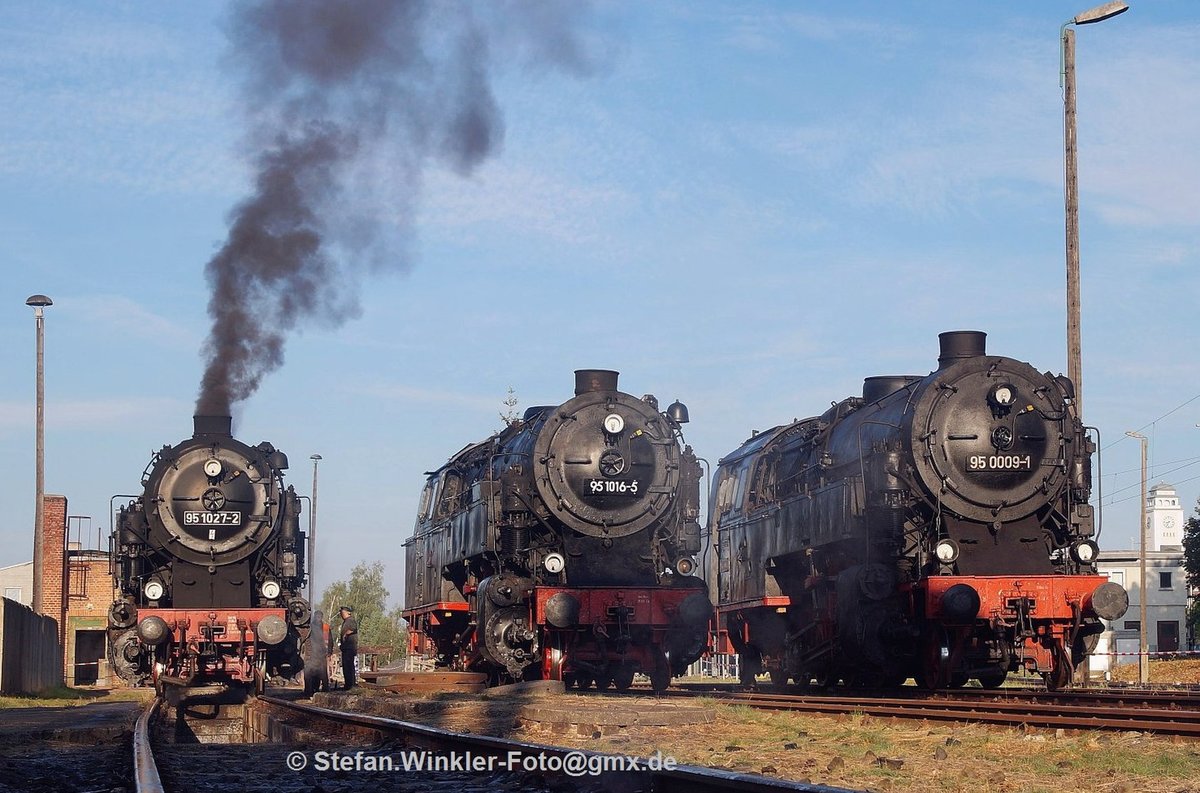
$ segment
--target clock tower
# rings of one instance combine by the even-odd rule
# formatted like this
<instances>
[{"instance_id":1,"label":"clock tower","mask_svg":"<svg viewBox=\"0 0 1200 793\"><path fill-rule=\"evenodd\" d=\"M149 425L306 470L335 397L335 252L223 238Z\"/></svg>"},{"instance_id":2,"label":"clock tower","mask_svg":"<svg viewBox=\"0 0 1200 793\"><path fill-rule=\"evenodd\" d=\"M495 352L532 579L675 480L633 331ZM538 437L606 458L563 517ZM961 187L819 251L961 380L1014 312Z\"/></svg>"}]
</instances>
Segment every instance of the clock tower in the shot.
<instances>
[{"instance_id":1,"label":"clock tower","mask_svg":"<svg viewBox=\"0 0 1200 793\"><path fill-rule=\"evenodd\" d=\"M1160 551L1166 548L1174 550L1182 547L1183 525L1183 510L1177 493L1174 487L1165 483L1159 483L1151 488L1147 502L1148 546L1150 550Z\"/></svg>"}]
</instances>

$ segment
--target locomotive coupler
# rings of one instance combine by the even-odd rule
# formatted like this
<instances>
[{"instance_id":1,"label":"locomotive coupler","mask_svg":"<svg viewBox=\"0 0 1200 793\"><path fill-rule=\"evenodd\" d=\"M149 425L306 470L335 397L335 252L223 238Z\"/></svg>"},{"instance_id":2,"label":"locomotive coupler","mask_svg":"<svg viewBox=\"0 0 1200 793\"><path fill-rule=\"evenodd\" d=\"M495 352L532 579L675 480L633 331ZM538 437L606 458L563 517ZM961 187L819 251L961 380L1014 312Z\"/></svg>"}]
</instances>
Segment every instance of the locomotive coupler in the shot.
<instances>
[{"instance_id":1,"label":"locomotive coupler","mask_svg":"<svg viewBox=\"0 0 1200 793\"><path fill-rule=\"evenodd\" d=\"M1030 638L1036 635L1031 614L1036 604L1032 598L1027 597L1009 598L1006 604L1016 615L1016 635L1021 638Z\"/></svg>"}]
</instances>

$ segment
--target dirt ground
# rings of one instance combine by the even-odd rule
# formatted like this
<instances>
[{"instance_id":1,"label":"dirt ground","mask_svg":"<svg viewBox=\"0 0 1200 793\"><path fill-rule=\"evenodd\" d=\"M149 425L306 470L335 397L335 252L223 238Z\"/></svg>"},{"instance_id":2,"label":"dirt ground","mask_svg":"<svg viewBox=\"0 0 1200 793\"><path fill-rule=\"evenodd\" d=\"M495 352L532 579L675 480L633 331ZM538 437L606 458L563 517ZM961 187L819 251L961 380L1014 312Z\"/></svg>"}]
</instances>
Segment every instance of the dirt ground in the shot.
<instances>
[{"instance_id":1,"label":"dirt ground","mask_svg":"<svg viewBox=\"0 0 1200 793\"><path fill-rule=\"evenodd\" d=\"M689 706L700 704L712 711L712 722L669 727L630 726L620 727L595 723L597 709L637 707L651 709L679 704L646 697L605 702L593 695L543 695L482 701L463 695L435 695L417 703L378 694L329 703L453 729L606 752L644 756L660 752L684 764L718 767L840 787L878 791L968 791L972 793L1079 790L1129 793L1148 790L1200 793L1200 741L1132 733L1038 730L884 719L858 714L828 716L760 711L710 700L687 700ZM525 718L533 705L541 713L552 709L564 714L561 723Z\"/></svg>"},{"instance_id":2,"label":"dirt ground","mask_svg":"<svg viewBox=\"0 0 1200 793\"><path fill-rule=\"evenodd\" d=\"M1150 684L1177 684L1200 685L1200 659L1188 659L1186 660L1160 660L1152 661L1150 665ZM1113 672L1113 680L1118 682L1137 683L1139 674L1137 663L1118 665Z\"/></svg>"}]
</instances>

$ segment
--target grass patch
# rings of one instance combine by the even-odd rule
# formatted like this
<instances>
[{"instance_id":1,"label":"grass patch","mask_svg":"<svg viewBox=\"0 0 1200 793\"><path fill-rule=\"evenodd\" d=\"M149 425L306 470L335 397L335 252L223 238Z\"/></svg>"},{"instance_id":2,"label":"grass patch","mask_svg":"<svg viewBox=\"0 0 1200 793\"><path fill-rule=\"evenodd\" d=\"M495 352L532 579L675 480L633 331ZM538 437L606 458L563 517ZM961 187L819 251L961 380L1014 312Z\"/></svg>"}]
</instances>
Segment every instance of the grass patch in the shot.
<instances>
[{"instance_id":1,"label":"grass patch","mask_svg":"<svg viewBox=\"0 0 1200 793\"><path fill-rule=\"evenodd\" d=\"M43 707L69 707L87 704L92 702L141 701L153 696L152 689L130 689L126 688L108 689L75 688L60 686L31 695L0 696L0 709Z\"/></svg>"}]
</instances>

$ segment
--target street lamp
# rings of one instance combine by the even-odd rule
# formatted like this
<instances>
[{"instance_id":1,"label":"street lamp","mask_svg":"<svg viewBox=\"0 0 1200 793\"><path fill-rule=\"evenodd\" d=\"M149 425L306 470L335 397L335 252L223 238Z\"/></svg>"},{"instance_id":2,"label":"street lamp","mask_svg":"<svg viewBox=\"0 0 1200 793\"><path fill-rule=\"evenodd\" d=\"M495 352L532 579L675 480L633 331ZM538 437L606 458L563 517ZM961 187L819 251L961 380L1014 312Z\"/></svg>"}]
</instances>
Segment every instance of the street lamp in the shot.
<instances>
[{"instance_id":1,"label":"street lamp","mask_svg":"<svg viewBox=\"0 0 1200 793\"><path fill-rule=\"evenodd\" d=\"M44 308L54 304L46 295L36 294L26 299L26 305L33 307L36 325L36 438L35 511L32 608L35 613L43 614L42 578L44 573L44 526L44 313Z\"/></svg>"},{"instance_id":2,"label":"street lamp","mask_svg":"<svg viewBox=\"0 0 1200 793\"><path fill-rule=\"evenodd\" d=\"M311 504L309 521L308 544L308 599L310 604L314 604L315 549L316 545L315 535L316 531L317 505L318 463L324 458L319 454L311 454L310 459L313 463L313 478Z\"/></svg>"},{"instance_id":3,"label":"street lamp","mask_svg":"<svg viewBox=\"0 0 1200 793\"><path fill-rule=\"evenodd\" d=\"M1079 14L1064 23L1060 29L1060 86L1064 88L1065 199L1066 211L1067 320L1068 376L1074 385L1077 415L1083 415L1080 316L1078 194L1077 163L1074 31L1069 26L1100 22L1128 10L1128 5L1120 1L1106 3Z\"/></svg>"},{"instance_id":4,"label":"street lamp","mask_svg":"<svg viewBox=\"0 0 1200 793\"><path fill-rule=\"evenodd\" d=\"M1139 671L1139 681L1144 685L1149 683L1147 610L1146 563L1147 452L1148 438L1138 432L1126 431L1125 435L1141 440L1141 493L1139 558L1140 562L1139 583L1139 624L1140 628Z\"/></svg>"}]
</instances>

